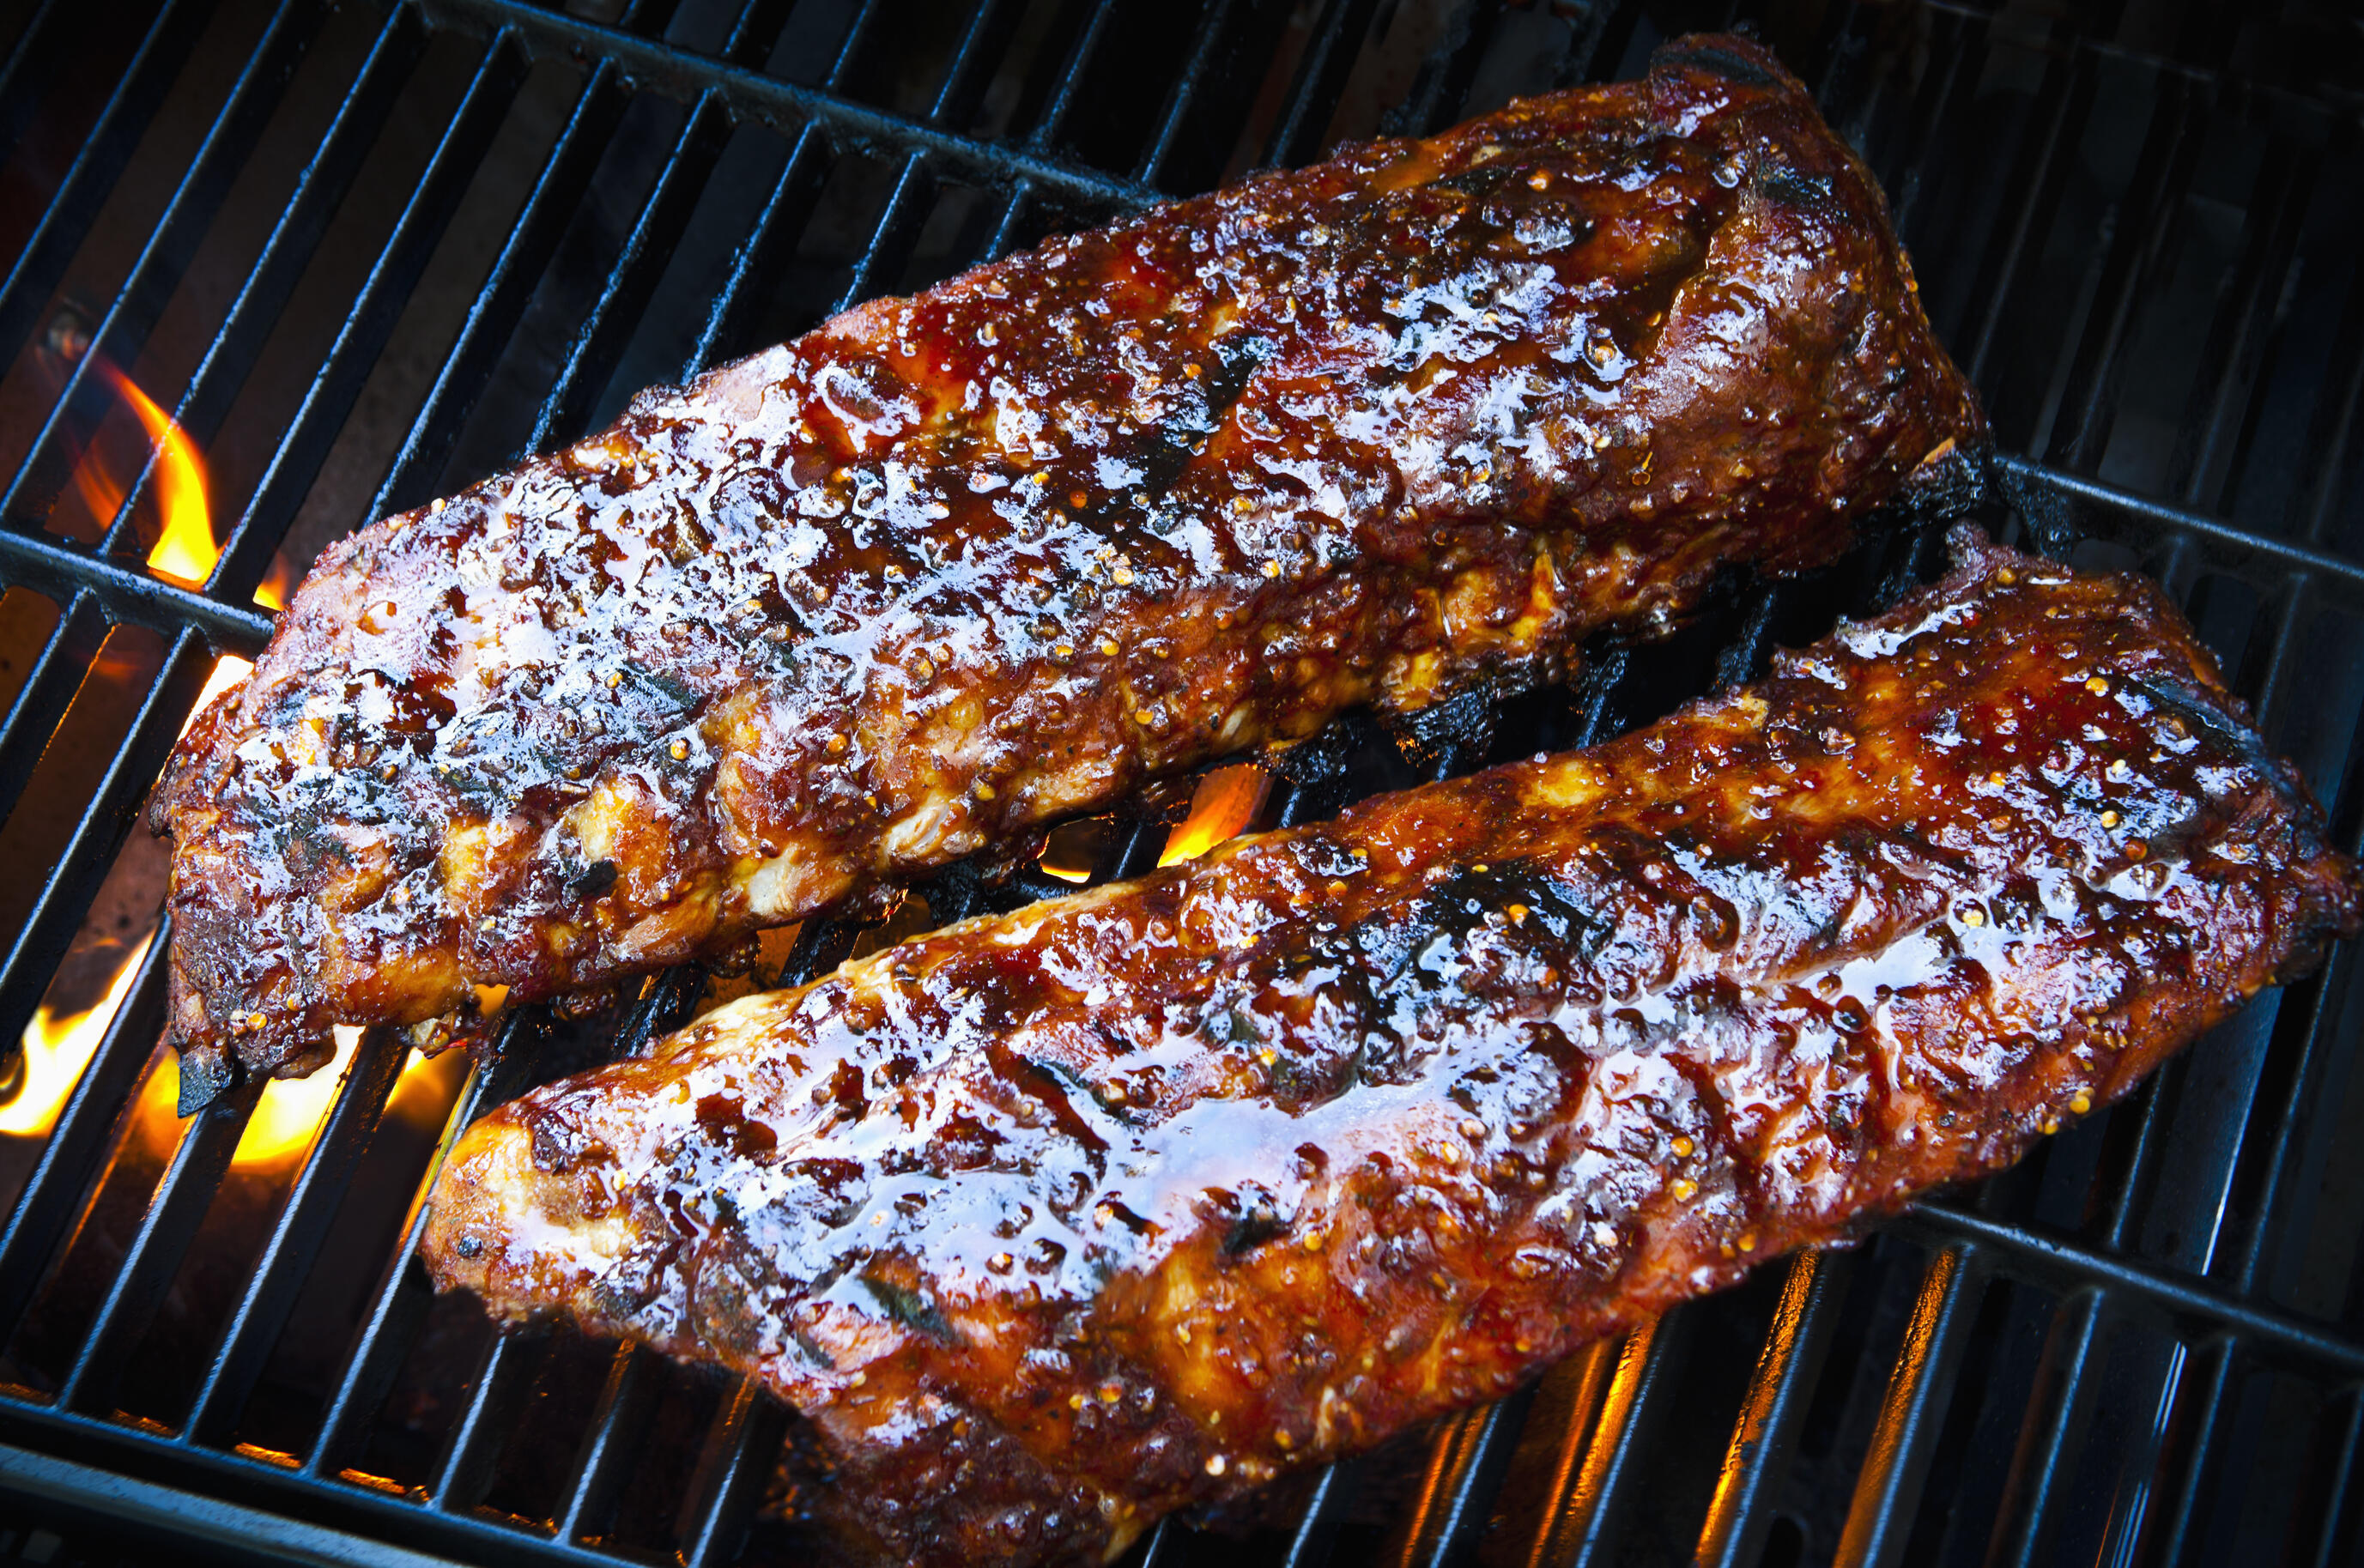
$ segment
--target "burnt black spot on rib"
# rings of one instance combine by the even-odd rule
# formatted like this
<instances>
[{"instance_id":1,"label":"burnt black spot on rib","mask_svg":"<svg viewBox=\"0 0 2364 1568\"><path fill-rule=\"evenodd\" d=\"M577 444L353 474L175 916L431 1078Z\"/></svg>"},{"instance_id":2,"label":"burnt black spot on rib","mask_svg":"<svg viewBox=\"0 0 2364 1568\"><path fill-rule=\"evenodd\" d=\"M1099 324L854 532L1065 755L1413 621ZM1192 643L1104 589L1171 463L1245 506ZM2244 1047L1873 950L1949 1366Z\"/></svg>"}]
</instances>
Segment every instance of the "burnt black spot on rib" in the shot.
<instances>
[{"instance_id":1,"label":"burnt black spot on rib","mask_svg":"<svg viewBox=\"0 0 2364 1568\"><path fill-rule=\"evenodd\" d=\"M181 1054L177 1114L184 1118L203 1109L222 1094L236 1085L241 1076L237 1062L218 1047L195 1047L184 1049Z\"/></svg>"},{"instance_id":2,"label":"burnt black spot on rib","mask_svg":"<svg viewBox=\"0 0 2364 1568\"><path fill-rule=\"evenodd\" d=\"M1828 174L1810 173L1768 161L1759 165L1756 173L1756 186L1760 193L1776 200L1800 206L1820 205L1831 202L1834 196L1834 182Z\"/></svg>"},{"instance_id":3,"label":"burnt black spot on rib","mask_svg":"<svg viewBox=\"0 0 2364 1568\"><path fill-rule=\"evenodd\" d=\"M859 1282L887 1316L908 1329L946 1343L959 1343L958 1336L940 1309L922 1294L905 1285L867 1273L859 1276Z\"/></svg>"},{"instance_id":4,"label":"burnt black spot on rib","mask_svg":"<svg viewBox=\"0 0 2364 1568\"><path fill-rule=\"evenodd\" d=\"M1773 86L1777 78L1754 61L1743 55L1712 44L1698 43L1669 49L1660 59L1665 63L1693 63L1740 83L1755 86Z\"/></svg>"},{"instance_id":5,"label":"burnt black spot on rib","mask_svg":"<svg viewBox=\"0 0 2364 1568\"><path fill-rule=\"evenodd\" d=\"M1254 1248L1286 1234L1288 1229L1287 1220L1270 1208L1259 1207L1246 1211L1232 1224L1220 1245L1224 1257L1236 1257Z\"/></svg>"},{"instance_id":6,"label":"burnt black spot on rib","mask_svg":"<svg viewBox=\"0 0 2364 1568\"><path fill-rule=\"evenodd\" d=\"M2209 741L2276 786L2283 785L2281 770L2256 730L2196 688L2164 676L2142 676L2127 683L2159 709L2187 723Z\"/></svg>"},{"instance_id":7,"label":"burnt black spot on rib","mask_svg":"<svg viewBox=\"0 0 2364 1568\"><path fill-rule=\"evenodd\" d=\"M1027 1058L1026 1064L1031 1073L1054 1084L1070 1095L1080 1094L1087 1098L1104 1114L1128 1125L1132 1124L1132 1118L1127 1107L1107 1096L1099 1087L1066 1063L1045 1058Z\"/></svg>"}]
</instances>

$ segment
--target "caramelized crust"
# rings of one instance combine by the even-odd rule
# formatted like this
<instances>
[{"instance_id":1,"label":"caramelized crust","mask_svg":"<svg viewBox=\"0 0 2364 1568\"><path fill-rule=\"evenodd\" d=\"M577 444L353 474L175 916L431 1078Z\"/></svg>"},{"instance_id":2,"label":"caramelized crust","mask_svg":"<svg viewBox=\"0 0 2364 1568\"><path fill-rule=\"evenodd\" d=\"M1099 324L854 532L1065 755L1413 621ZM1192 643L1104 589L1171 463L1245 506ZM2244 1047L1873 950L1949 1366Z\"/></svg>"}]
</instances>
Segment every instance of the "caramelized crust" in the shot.
<instances>
[{"instance_id":1,"label":"caramelized crust","mask_svg":"<svg viewBox=\"0 0 2364 1568\"><path fill-rule=\"evenodd\" d=\"M333 1023L420 1022L471 1005L479 984L546 997L701 955L1121 796L1144 778L1316 729L1350 704L1405 714L1461 692L1557 679L1589 632L1662 632L1723 565L1790 572L1836 554L1857 513L1931 484L1983 434L1972 396L1931 338L1875 184L1765 50L1739 39L1673 46L1641 82L1533 100L1430 140L1380 143L991 264L913 298L878 301L683 389L645 393L611 430L334 546L313 569L250 681L191 729L152 818L174 838L172 1031L198 1096L247 1072L302 1073L325 1057Z\"/></svg>"},{"instance_id":2,"label":"caramelized crust","mask_svg":"<svg viewBox=\"0 0 2364 1568\"><path fill-rule=\"evenodd\" d=\"M1769 678L1610 744L1372 800L1336 823L1244 840L1196 862L891 947L804 989L743 999L628 1061L535 1092L469 1129L437 1184L426 1254L436 1277L512 1319L547 1313L757 1375L808 1416L838 1480L819 1500L862 1551L926 1563L1100 1556L1171 1508L1214 1500L1509 1388L1564 1354L1935 1185L2002 1167L2061 1122L2114 1100L2159 1061L2358 924L2359 884L2289 765L2271 758L2177 611L2141 580L2076 576L1961 531L1953 574L1892 613L1778 660Z\"/></svg>"}]
</instances>

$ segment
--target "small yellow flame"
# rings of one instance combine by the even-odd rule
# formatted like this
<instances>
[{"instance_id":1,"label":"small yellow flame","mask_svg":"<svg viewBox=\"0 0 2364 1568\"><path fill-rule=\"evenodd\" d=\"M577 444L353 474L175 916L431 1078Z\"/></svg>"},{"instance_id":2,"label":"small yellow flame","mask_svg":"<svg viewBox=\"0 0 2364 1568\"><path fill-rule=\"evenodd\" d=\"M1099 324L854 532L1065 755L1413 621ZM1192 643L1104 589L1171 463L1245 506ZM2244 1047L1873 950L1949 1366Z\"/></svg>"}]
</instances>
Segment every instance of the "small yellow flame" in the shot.
<instances>
[{"instance_id":1,"label":"small yellow flame","mask_svg":"<svg viewBox=\"0 0 2364 1568\"><path fill-rule=\"evenodd\" d=\"M336 1049L333 1060L305 1078L267 1083L232 1158L233 1169L260 1173L292 1164L307 1151L326 1121L358 1049L362 1029L340 1025L335 1029ZM470 1060L465 1051L450 1051L433 1058L413 1050L389 1094L385 1117L429 1129L440 1126L456 1097Z\"/></svg>"},{"instance_id":2,"label":"small yellow flame","mask_svg":"<svg viewBox=\"0 0 2364 1568\"><path fill-rule=\"evenodd\" d=\"M285 556L274 556L270 572L252 595L252 602L259 606L274 611L283 610L286 605L292 575Z\"/></svg>"},{"instance_id":3,"label":"small yellow flame","mask_svg":"<svg viewBox=\"0 0 2364 1568\"><path fill-rule=\"evenodd\" d=\"M429 1130L440 1127L457 1098L470 1063L470 1053L463 1050L449 1050L431 1057L413 1049L389 1096L386 1117Z\"/></svg>"},{"instance_id":4,"label":"small yellow flame","mask_svg":"<svg viewBox=\"0 0 2364 1568\"><path fill-rule=\"evenodd\" d=\"M191 708L182 726L181 734L184 736L188 729L219 694L251 673L253 667L251 662L234 655L224 655L217 661L196 701Z\"/></svg>"},{"instance_id":5,"label":"small yellow flame","mask_svg":"<svg viewBox=\"0 0 2364 1568\"><path fill-rule=\"evenodd\" d=\"M1194 859L1249 828L1270 791L1270 775L1252 762L1219 768L1208 773L1197 786L1187 818L1173 830L1157 863L1162 867Z\"/></svg>"},{"instance_id":6,"label":"small yellow flame","mask_svg":"<svg viewBox=\"0 0 2364 1568\"><path fill-rule=\"evenodd\" d=\"M1092 873L1096 852L1094 823L1074 822L1058 827L1048 835L1037 862L1039 869L1050 875L1078 885L1088 881Z\"/></svg>"},{"instance_id":7,"label":"small yellow flame","mask_svg":"<svg viewBox=\"0 0 2364 1568\"><path fill-rule=\"evenodd\" d=\"M340 1025L335 1029L336 1051L331 1061L304 1078L271 1080L262 1090L232 1157L233 1169L251 1169L291 1162L306 1151L326 1118L357 1049L362 1030Z\"/></svg>"},{"instance_id":8,"label":"small yellow flame","mask_svg":"<svg viewBox=\"0 0 2364 1568\"><path fill-rule=\"evenodd\" d=\"M194 442L172 417L123 373L100 357L93 361L139 417L157 452L155 492L163 521L159 539L147 559L151 570L191 585L201 585L208 577L219 555L211 523L204 470ZM120 503L120 492L105 474L93 473L84 484L85 499L104 499L104 492L113 491L116 502L103 510L94 504L94 516L109 518Z\"/></svg>"},{"instance_id":9,"label":"small yellow flame","mask_svg":"<svg viewBox=\"0 0 2364 1568\"><path fill-rule=\"evenodd\" d=\"M0 1134L41 1138L50 1131L124 1002L153 933L129 951L101 1000L89 1009L60 1018L45 1004L39 1008L22 1035L25 1081L17 1096L0 1110Z\"/></svg>"}]
</instances>

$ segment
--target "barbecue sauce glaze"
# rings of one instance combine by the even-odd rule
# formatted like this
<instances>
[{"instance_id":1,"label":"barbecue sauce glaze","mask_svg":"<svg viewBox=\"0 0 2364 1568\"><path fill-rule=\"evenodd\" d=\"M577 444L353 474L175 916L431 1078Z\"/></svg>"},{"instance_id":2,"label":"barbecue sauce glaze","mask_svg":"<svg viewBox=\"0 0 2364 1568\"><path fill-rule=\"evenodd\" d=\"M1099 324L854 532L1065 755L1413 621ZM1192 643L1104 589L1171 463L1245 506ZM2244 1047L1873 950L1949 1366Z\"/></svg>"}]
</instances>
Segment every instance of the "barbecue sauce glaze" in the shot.
<instances>
[{"instance_id":1,"label":"barbecue sauce glaze","mask_svg":"<svg viewBox=\"0 0 2364 1568\"><path fill-rule=\"evenodd\" d=\"M835 1478L807 1497L862 1553L931 1563L1095 1557L1174 1508L1213 1501L1508 1389L1567 1352L1939 1184L2008 1164L2038 1135L2116 1099L2157 1062L2358 924L2358 876L2170 604L2142 580L2074 575L1961 533L1953 574L1890 614L1776 661L1769 678L1606 745L1371 800L1332 823L1239 840L1193 863L907 941L804 988L736 1002L630 1060L538 1090L468 1130L436 1188L426 1253L434 1275L511 1319L550 1313L756 1375L805 1415Z\"/></svg>"},{"instance_id":2,"label":"barbecue sauce glaze","mask_svg":"<svg viewBox=\"0 0 2364 1568\"><path fill-rule=\"evenodd\" d=\"M177 751L151 821L174 838L171 1025L192 1105L247 1073L301 1073L327 1058L332 1024L465 1022L480 984L544 998L741 947L754 929L878 895L895 881L1114 802L1146 778L1315 730L1350 705L1405 715L1451 696L1562 679L1588 633L1663 633L1723 566L1788 573L1835 556L1860 512L1939 483L1984 434L1970 392L1932 338L1875 183L1765 50L1741 39L1697 39L1663 50L1645 81L1533 99L1426 141L1383 141L1009 258L907 299L879 300L683 389L644 393L613 428L332 546L308 576L251 679L207 711Z\"/></svg>"}]
</instances>

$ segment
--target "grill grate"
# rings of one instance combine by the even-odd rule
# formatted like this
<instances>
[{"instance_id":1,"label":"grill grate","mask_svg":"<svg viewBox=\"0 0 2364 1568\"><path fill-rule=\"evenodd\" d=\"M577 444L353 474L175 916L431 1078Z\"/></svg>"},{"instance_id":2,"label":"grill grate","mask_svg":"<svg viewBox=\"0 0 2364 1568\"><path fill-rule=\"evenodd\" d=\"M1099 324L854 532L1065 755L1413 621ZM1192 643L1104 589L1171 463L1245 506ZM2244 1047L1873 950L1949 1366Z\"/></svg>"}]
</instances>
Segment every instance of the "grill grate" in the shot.
<instances>
[{"instance_id":1,"label":"grill grate","mask_svg":"<svg viewBox=\"0 0 2364 1568\"><path fill-rule=\"evenodd\" d=\"M1667 31L1728 20L1723 5L1207 0L668 0L542 11L519 0L0 7L0 846L33 856L0 964L0 1040L34 1018L95 905L138 856L131 819L219 654L252 655L270 629L252 595L362 516L385 516L602 422L644 383L681 377L879 293L1347 136L1432 130L1518 92L1633 74ZM2353 958L2258 1003L2140 1092L2018 1168L1945 1202L1923 1204L1855 1250L1790 1260L1538 1384L1323 1474L1244 1547L1176 1524L1135 1557L1161 1568L1244 1552L1299 1568L1324 1562L2205 1562L2357 1560L2364 1157L2339 1132L2364 1098ZM1990 520L2085 563L2140 564L2191 608L2260 717L2331 807L2339 840L2364 835L2364 142L2353 43L2328 9L2076 3L1772 7L1772 32L1894 200L1945 340L1972 370L2005 453ZM66 1532L68 1553L102 1561L127 1543L360 1562L788 1560L804 1543L758 1509L789 1418L743 1386L555 1331L496 1335L433 1302L412 1252L440 1150L481 1109L686 1018L708 988L687 971L582 1024L518 1017L431 1131L404 1131L405 1055L388 1035L367 1035L308 1151L260 1189L237 1173L255 1091L225 1097L142 1156L138 1110L161 1070L162 937L145 953L52 1129L0 1173L22 1173L0 1240L0 1507ZM1596 662L1574 689L1509 704L1493 740L1444 745L1414 764L1366 731L1330 776L1280 781L1266 826L1333 813L1353 796L1532 750L1585 744L1758 667L1773 642L1807 640L1936 559L1927 533L1877 541L1823 580L1766 590L1706 618L1670 644ZM202 586L147 567L155 473L84 523L67 497L113 393L96 365L128 367L214 460L216 501L236 506ZM954 870L923 890L927 919L1011 906L1065 885L1040 873L993 888ZM829 921L804 927L776 962L794 982L880 936ZM1096 877L1155 863L1165 827L1137 817L1101 825ZM86 322L89 349L50 380L56 322ZM55 1553L56 1535L0 1534L0 1555ZM157 1377L173 1346L194 1346L185 1388Z\"/></svg>"}]
</instances>

